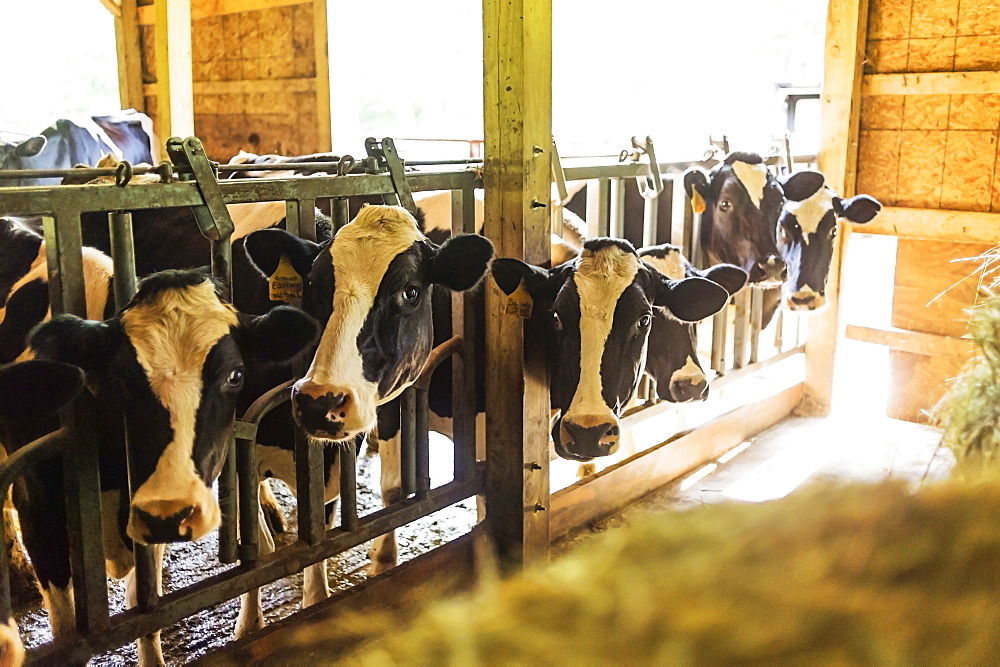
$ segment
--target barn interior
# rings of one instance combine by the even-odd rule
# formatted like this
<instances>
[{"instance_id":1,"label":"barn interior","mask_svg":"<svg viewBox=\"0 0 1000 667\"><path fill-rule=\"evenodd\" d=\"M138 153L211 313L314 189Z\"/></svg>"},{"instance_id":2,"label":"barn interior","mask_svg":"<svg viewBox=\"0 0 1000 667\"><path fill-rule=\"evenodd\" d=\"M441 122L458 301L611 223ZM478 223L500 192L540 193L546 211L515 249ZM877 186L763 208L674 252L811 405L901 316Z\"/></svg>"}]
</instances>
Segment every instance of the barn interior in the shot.
<instances>
[{"instance_id":1,"label":"barn interior","mask_svg":"<svg viewBox=\"0 0 1000 667\"><path fill-rule=\"evenodd\" d=\"M992 350L970 337L970 318L992 299L1000 190L1000 15L988 0L783 0L766 9L730 0L714 19L701 7L640 1L616 7L563 0L440 0L430 16L426 3L384 2L348 7L325 0L92 0L67 6L62 39L10 73L14 94L0 99L1 159L59 118L88 118L131 108L152 120L151 167L86 164L105 183L22 185L16 178L71 176L62 165L0 163L0 218L36 219L51 315L89 313L81 254L89 214L109 221L117 307L126 307L141 276L140 223L172 208L191 207L200 224L191 233L212 257L211 271L234 295L240 288L232 254L245 252L234 206L275 203L286 231L319 242L324 223L339 231L358 213L356 198L403 206L429 230L483 234L496 255L548 268L583 251L583 239L614 237L640 249L672 243L701 271L721 261L711 247L705 198L687 184L694 169L716 174L735 151L755 152L774 183L816 171L839 202L863 194L879 203L877 216L855 223L838 209L822 308L766 307L782 281L746 284L720 311L692 324L694 357L707 389L692 400L668 396L669 378L640 373L628 399L614 408L619 450L584 462L561 455L553 443L552 350L531 305L486 275L478 306L471 293L454 292L449 303L451 333L400 399L400 498L384 493L388 457L372 430L364 447L339 448L339 506L325 513L324 449L297 431L291 477L270 479L257 438L264 414L288 404L292 378L237 416L215 487L222 525L203 539L166 547L163 591L156 589L151 547L134 546L138 602L105 570L98 455L86 445L58 454L88 480L67 491L72 604L68 631L53 639L53 613L30 582L17 588L18 546L9 540L0 562L0 615L9 615L20 638L0 638L0 651L23 645L29 662L261 664L289 661L406 664L439 660L400 649L415 618L413 638L435 645L433 623L444 624L450 596L473 590L485 600L469 617L490 606L498 578L519 585L650 520L789 507L788 526L806 525L825 489L868 485L891 508L938 493L967 502L956 471L969 453L943 437L956 388ZM54 449L42 437L0 463L0 487L6 492ZM995 654L996 632L984 627L933 658L975 661ZM494 637L447 649L457 664L517 661ZM796 663L796 657L864 662L890 658L872 653L747 653L741 657ZM267 546L263 487L274 494L288 527ZM50 8L21 3L0 10L12 25L40 25ZM372 540L395 531L398 553L385 571L373 571ZM434 374L448 374L452 414L441 418L433 409ZM240 631L247 596L262 590L261 626ZM540 663L566 664L586 655L556 641ZM162 655L152 661L134 641L161 629ZM321 599L303 599L316 563L324 563ZM64 430L82 423L72 403L60 416ZM297 294L270 301L310 309L300 290ZM294 171L292 156L313 156L311 172ZM97 36L82 47L68 33L80 29ZM690 662L724 658L689 648ZM676 619L658 635L684 634ZM849 532L854 515L830 521ZM995 418L982 415L982 433L995 428ZM10 502L4 528L16 522Z\"/></svg>"}]
</instances>

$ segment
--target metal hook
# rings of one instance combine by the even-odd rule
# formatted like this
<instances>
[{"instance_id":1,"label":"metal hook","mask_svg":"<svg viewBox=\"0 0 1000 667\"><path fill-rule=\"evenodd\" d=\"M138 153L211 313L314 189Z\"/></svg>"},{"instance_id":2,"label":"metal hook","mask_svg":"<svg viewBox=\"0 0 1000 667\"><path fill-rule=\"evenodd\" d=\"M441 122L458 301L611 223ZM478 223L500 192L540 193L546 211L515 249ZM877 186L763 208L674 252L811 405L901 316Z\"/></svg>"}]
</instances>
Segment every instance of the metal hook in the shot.
<instances>
[{"instance_id":1,"label":"metal hook","mask_svg":"<svg viewBox=\"0 0 1000 667\"><path fill-rule=\"evenodd\" d=\"M115 185L119 187L126 187L133 175L133 168L130 162L126 160L122 160L116 167L115 176Z\"/></svg>"},{"instance_id":2,"label":"metal hook","mask_svg":"<svg viewBox=\"0 0 1000 667\"><path fill-rule=\"evenodd\" d=\"M652 138L647 136L644 142L639 142L634 135L631 139L633 150L630 157L635 162L639 162L643 154L647 155L648 163L648 174L636 177L636 181L639 191L643 198L649 200L656 199L663 191L663 184L655 154Z\"/></svg>"},{"instance_id":3,"label":"metal hook","mask_svg":"<svg viewBox=\"0 0 1000 667\"><path fill-rule=\"evenodd\" d=\"M344 176L349 174L353 169L356 163L352 155L344 155L338 160L337 175L340 176Z\"/></svg>"}]
</instances>

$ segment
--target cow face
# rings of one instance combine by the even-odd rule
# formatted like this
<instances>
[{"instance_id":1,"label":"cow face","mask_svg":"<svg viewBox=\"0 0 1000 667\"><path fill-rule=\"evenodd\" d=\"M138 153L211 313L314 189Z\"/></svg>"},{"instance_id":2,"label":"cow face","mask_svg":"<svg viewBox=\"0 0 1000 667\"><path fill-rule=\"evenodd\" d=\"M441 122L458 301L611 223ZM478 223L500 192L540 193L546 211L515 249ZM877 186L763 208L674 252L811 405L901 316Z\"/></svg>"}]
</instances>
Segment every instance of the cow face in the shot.
<instances>
[{"instance_id":1,"label":"cow face","mask_svg":"<svg viewBox=\"0 0 1000 667\"><path fill-rule=\"evenodd\" d=\"M12 143L0 142L0 170L10 170L31 168L31 159L39 155L45 147L47 139L43 136L34 136L20 142ZM19 180L6 180L0 181L0 185L16 186L21 184Z\"/></svg>"},{"instance_id":2,"label":"cow face","mask_svg":"<svg viewBox=\"0 0 1000 667\"><path fill-rule=\"evenodd\" d=\"M706 400L708 393L708 380L697 354L697 324L678 321L662 309L655 309L651 330L645 370L656 380L658 397L669 402L684 402ZM670 244L664 244L641 249L637 252L643 260L671 279L678 280L688 277L701 277L717 283L731 295L743 288L747 280L747 273L736 266L723 264L714 266L704 271L697 270L685 258L678 247Z\"/></svg>"},{"instance_id":3,"label":"cow face","mask_svg":"<svg viewBox=\"0 0 1000 667\"><path fill-rule=\"evenodd\" d=\"M734 264L748 272L751 283L776 283L783 280L785 267L775 242L775 227L782 204L782 191L776 180L767 170L761 157L755 153L733 152L709 173L697 167L684 173L684 185L695 212L701 212L701 240L710 262Z\"/></svg>"},{"instance_id":4,"label":"cow face","mask_svg":"<svg viewBox=\"0 0 1000 667\"><path fill-rule=\"evenodd\" d=\"M785 306L792 310L814 310L825 305L825 288L834 248L838 219L844 219L858 224L870 222L881 209L881 203L867 195L859 195L847 200L840 199L832 189L825 185L825 178L820 172L802 171L789 176L782 185L786 197L777 226L777 244L789 272L783 287L783 298Z\"/></svg>"},{"instance_id":5,"label":"cow face","mask_svg":"<svg viewBox=\"0 0 1000 667\"><path fill-rule=\"evenodd\" d=\"M454 236L438 248L421 233L413 217L405 209L393 206L367 206L351 222L343 227L329 244L318 246L280 230L265 230L249 235L245 247L253 263L266 275L273 274L282 255L287 256L299 274L306 277L304 299L307 309L326 325L309 371L292 389L292 404L295 421L314 439L342 443L376 426L376 406L392 400L416 379L428 358L433 338L431 290L435 284L457 292L473 288L484 275L493 253L491 242L479 235Z\"/></svg>"},{"instance_id":6,"label":"cow face","mask_svg":"<svg viewBox=\"0 0 1000 667\"><path fill-rule=\"evenodd\" d=\"M635 391L645 359L647 336L651 325L654 305L668 309L677 319L695 322L721 309L729 296L719 285L699 277L672 281L641 260L629 242L615 239L596 239L585 242L581 256L551 270L530 266L516 259L497 259L491 271L499 287L510 295L522 281L534 300L533 317L546 317L550 336L550 393L552 406L561 413L551 430L556 452L565 459L587 461L616 452L619 441L619 416Z\"/></svg>"},{"instance_id":7,"label":"cow face","mask_svg":"<svg viewBox=\"0 0 1000 667\"><path fill-rule=\"evenodd\" d=\"M233 426L236 401L246 374L265 363L285 361L314 341L319 328L312 318L296 310L282 307L258 318L243 317L218 297L215 284L198 271L168 271L145 278L129 305L115 318L98 323L63 314L35 329L29 342L35 358L68 362L83 369L100 408L104 441L122 432L128 444L135 488L126 532L135 542L146 543L199 539L219 525L220 511L210 487L220 472ZM114 454L124 456L123 447Z\"/></svg>"}]
</instances>

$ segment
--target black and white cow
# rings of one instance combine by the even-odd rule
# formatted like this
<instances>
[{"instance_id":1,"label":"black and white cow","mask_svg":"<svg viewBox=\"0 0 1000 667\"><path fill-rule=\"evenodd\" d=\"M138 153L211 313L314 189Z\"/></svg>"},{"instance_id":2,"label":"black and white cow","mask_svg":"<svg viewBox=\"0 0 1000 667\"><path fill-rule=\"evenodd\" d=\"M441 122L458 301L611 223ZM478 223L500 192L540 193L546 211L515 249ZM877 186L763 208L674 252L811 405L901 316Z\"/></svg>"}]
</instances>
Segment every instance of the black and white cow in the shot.
<instances>
[{"instance_id":1,"label":"black and white cow","mask_svg":"<svg viewBox=\"0 0 1000 667\"><path fill-rule=\"evenodd\" d=\"M259 318L242 315L218 297L216 285L199 271L168 271L145 278L128 306L114 317L99 323L63 314L37 327L30 336L29 357L72 364L85 372L87 389L80 397L92 419L100 459L105 552L109 575L120 579L133 573L133 558L128 540L148 544L200 539L219 525L220 509L210 488L220 471L231 434L239 395L247 379L271 364L283 362L309 348L319 332L316 321L294 308L280 307ZM73 607L65 527L65 505L61 463L49 463L38 468L14 489L14 502L19 514L25 545L32 560L56 639L65 636L73 628ZM162 664L158 634L139 640L140 664ZM124 443L130 443L135 489L130 505ZM8 428L6 446L13 451L26 443ZM127 591L130 603L135 601L134 580L130 577ZM16 384L4 384L4 391L17 394Z\"/></svg>"},{"instance_id":2,"label":"black and white cow","mask_svg":"<svg viewBox=\"0 0 1000 667\"><path fill-rule=\"evenodd\" d=\"M881 209L881 203L868 195L860 195L844 200L825 184L825 175L815 171L800 171L785 178L782 184L785 200L777 225L777 244L787 266L788 274L783 287L783 303L790 310L811 311L822 307L826 303L825 288L832 258L838 220L861 224L871 221Z\"/></svg>"},{"instance_id":3,"label":"black and white cow","mask_svg":"<svg viewBox=\"0 0 1000 667\"><path fill-rule=\"evenodd\" d=\"M683 402L703 400L708 396L708 379L697 356L697 324L688 322L682 322L670 316L662 309L654 309L653 321L650 333L645 369L657 383L657 394L660 399L672 402ZM719 264L704 270L695 269L683 255L679 247L668 243L639 249L638 254L645 261L670 279L679 280L688 277L701 277L720 284L731 296L743 288L747 281L747 272L733 265Z\"/></svg>"},{"instance_id":4,"label":"black and white cow","mask_svg":"<svg viewBox=\"0 0 1000 667\"><path fill-rule=\"evenodd\" d=\"M522 281L534 300L533 316L548 319L550 378L550 394L553 409L561 411L551 430L555 451L562 457L583 462L614 453L618 449L620 431L618 419L635 392L645 360L647 341L655 307L667 308L678 320L696 322L722 309L730 294L718 284L700 277L671 280L641 259L630 242L604 238L588 240L580 257L549 270L529 265L516 259L496 259L491 274L503 292L511 295Z\"/></svg>"},{"instance_id":5,"label":"black and white cow","mask_svg":"<svg viewBox=\"0 0 1000 667\"><path fill-rule=\"evenodd\" d=\"M108 153L133 163L153 163L157 152L156 141L153 137L151 120L148 116L130 109L113 115L91 117L77 120L59 119L38 135L16 143L0 143L0 170L72 168L76 164L94 165ZM23 178L19 179L0 179L0 187L15 186L55 185L61 181L57 178Z\"/></svg>"},{"instance_id":6,"label":"black and white cow","mask_svg":"<svg viewBox=\"0 0 1000 667\"><path fill-rule=\"evenodd\" d=\"M775 230L783 201L782 189L776 179L768 171L760 154L746 152L733 152L709 172L697 167L687 170L683 176L685 188L695 211L701 213L701 246L708 264L726 263L735 265L747 271L751 283L779 283L784 279L785 264L776 245Z\"/></svg>"}]
</instances>

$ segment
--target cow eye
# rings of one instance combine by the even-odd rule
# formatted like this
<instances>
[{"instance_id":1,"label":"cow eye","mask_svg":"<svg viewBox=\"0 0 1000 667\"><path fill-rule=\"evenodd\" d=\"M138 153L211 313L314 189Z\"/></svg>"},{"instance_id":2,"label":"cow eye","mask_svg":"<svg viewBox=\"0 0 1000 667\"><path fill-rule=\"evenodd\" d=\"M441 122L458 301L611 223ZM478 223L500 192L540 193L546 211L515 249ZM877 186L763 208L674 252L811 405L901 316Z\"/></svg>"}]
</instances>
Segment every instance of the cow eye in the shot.
<instances>
[{"instance_id":1,"label":"cow eye","mask_svg":"<svg viewBox=\"0 0 1000 667\"><path fill-rule=\"evenodd\" d=\"M837 235L837 227L835 226L831 228L830 233L830 238L835 238Z\"/></svg>"},{"instance_id":2,"label":"cow eye","mask_svg":"<svg viewBox=\"0 0 1000 667\"><path fill-rule=\"evenodd\" d=\"M562 324L557 312L552 311L551 316L552 314L552 324L555 331L562 331Z\"/></svg>"},{"instance_id":3,"label":"cow eye","mask_svg":"<svg viewBox=\"0 0 1000 667\"><path fill-rule=\"evenodd\" d=\"M645 314L640 317L637 324L640 329L648 327L651 323L651 314Z\"/></svg>"},{"instance_id":4,"label":"cow eye","mask_svg":"<svg viewBox=\"0 0 1000 667\"><path fill-rule=\"evenodd\" d=\"M729 211L732 207L731 201L723 199L724 200L720 200L719 205L720 210L725 211Z\"/></svg>"},{"instance_id":5,"label":"cow eye","mask_svg":"<svg viewBox=\"0 0 1000 667\"><path fill-rule=\"evenodd\" d=\"M414 285L410 285L403 290L401 294L404 301L412 303L416 301L420 294L420 288Z\"/></svg>"},{"instance_id":6,"label":"cow eye","mask_svg":"<svg viewBox=\"0 0 1000 667\"><path fill-rule=\"evenodd\" d=\"M237 368L232 371L227 378L227 384L231 387L236 387L242 384L244 377L244 373L243 369Z\"/></svg>"}]
</instances>

